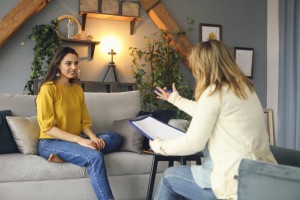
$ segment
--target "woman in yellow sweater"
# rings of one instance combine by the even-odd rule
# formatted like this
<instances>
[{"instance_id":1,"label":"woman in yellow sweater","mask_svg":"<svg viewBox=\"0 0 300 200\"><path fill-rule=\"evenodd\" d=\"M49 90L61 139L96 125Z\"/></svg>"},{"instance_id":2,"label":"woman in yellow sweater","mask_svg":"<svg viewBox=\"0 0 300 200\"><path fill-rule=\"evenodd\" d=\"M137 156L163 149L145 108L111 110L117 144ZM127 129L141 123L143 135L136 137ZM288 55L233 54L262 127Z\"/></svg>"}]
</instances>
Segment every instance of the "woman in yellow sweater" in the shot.
<instances>
[{"instance_id":1,"label":"woman in yellow sweater","mask_svg":"<svg viewBox=\"0 0 300 200\"><path fill-rule=\"evenodd\" d=\"M173 93L168 93L160 88L156 93L159 99L166 100L192 116L192 120L188 129L185 135L175 139L163 141L159 139L150 142L150 146L155 152L167 155L187 155L202 151L205 157L205 162L200 166L177 166L166 170L158 188L154 199L174 200L181 196L185 199L198 200L233 199L237 199L238 173L239 162L244 158L272 163L276 162L269 148L268 136L263 114L263 109L252 84L244 75L237 65L230 51L223 42L215 40L199 43L193 48L189 57L189 61L193 75L196 80L195 97L196 101L189 100L181 97L173 84Z\"/></svg>"},{"instance_id":2,"label":"woman in yellow sweater","mask_svg":"<svg viewBox=\"0 0 300 200\"><path fill-rule=\"evenodd\" d=\"M121 142L120 136L115 133L107 133L96 135L91 129L91 120L86 105L82 88L78 85L74 83L77 79L78 67L78 55L74 49L67 47L62 47L56 53L53 58L48 71L43 81L38 95L36 100L37 108L37 116L40 128L40 140L38 148L39 154L50 161L55 162L69 162L77 165L86 167L94 190L98 199L108 200L114 198L108 181L103 154L110 152L116 149Z\"/></svg>"}]
</instances>

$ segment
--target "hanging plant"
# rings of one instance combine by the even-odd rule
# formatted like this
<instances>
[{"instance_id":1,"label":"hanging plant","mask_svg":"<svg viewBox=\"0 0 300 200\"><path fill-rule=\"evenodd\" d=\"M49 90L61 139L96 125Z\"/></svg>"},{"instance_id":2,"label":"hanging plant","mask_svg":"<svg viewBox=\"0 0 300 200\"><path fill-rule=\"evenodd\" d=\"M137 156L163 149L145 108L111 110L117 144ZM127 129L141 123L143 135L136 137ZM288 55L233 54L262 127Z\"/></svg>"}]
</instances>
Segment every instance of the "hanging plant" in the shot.
<instances>
[{"instance_id":1,"label":"hanging plant","mask_svg":"<svg viewBox=\"0 0 300 200\"><path fill-rule=\"evenodd\" d=\"M189 119L189 117L183 112L177 109L171 104L165 101L159 101L156 97L154 90L158 87L167 87L172 90L171 86L174 82L178 91L184 97L191 99L193 92L184 79L182 74L179 69L180 67L179 63L182 59L181 55L170 46L170 42L177 42L181 34L185 34L186 32L191 30L190 26L185 32L167 32L162 30L159 32L149 36L150 37L145 37L145 49L140 49L133 47L129 48L132 59L132 74L134 79L141 94L141 106L143 111L166 110L177 110L177 117L183 119ZM187 19L190 20L189 25L191 25L195 22L191 19Z\"/></svg>"},{"instance_id":2,"label":"hanging plant","mask_svg":"<svg viewBox=\"0 0 300 200\"><path fill-rule=\"evenodd\" d=\"M38 25L33 26L32 31L27 37L27 40L32 40L36 42L34 49L34 53L33 60L31 67L31 73L29 79L26 84L23 91L28 93L26 94L34 94L34 90L33 86L34 80L42 78L46 74L49 65L54 54L59 47L61 47L62 43L57 34L58 22L57 18L53 20L48 24L44 24Z\"/></svg>"}]
</instances>

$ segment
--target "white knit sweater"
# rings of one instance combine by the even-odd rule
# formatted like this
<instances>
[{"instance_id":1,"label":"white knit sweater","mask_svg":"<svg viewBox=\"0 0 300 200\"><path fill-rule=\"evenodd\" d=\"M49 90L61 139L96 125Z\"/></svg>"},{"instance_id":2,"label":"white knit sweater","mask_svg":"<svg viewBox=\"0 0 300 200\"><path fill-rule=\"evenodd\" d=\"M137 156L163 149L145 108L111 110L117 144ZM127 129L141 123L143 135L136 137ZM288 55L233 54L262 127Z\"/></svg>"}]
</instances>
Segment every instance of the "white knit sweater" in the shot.
<instances>
[{"instance_id":1,"label":"white knit sweater","mask_svg":"<svg viewBox=\"0 0 300 200\"><path fill-rule=\"evenodd\" d=\"M273 163L277 163L269 148L268 136L261 104L255 92L253 94L247 89L247 99L245 100L238 98L231 89L230 91L227 86L223 86L221 92L217 92L209 96L210 90L215 88L213 86L205 90L197 102L182 98L176 91L171 94L168 101L193 117L186 134L180 138L164 141L157 139L150 143L151 147L155 152L167 155L189 155L203 150L206 144L208 144L209 153L213 162L213 170L211 176L211 182L213 190L218 199L237 199L238 166L242 158L246 158L254 160L258 160ZM194 176L196 180L202 178Z\"/></svg>"}]
</instances>

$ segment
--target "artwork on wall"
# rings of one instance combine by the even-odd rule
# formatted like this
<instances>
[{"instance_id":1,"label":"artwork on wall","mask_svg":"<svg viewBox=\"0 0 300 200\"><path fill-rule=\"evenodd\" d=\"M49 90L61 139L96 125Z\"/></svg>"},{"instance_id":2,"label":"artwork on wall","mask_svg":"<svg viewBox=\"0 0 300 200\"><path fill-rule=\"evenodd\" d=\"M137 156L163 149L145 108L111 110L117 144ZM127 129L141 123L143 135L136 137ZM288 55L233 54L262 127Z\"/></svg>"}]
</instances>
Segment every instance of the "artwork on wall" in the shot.
<instances>
[{"instance_id":1,"label":"artwork on wall","mask_svg":"<svg viewBox=\"0 0 300 200\"><path fill-rule=\"evenodd\" d=\"M201 23L199 25L199 41L202 42L210 40L222 40L222 25L213 24L209 24Z\"/></svg>"},{"instance_id":2,"label":"artwork on wall","mask_svg":"<svg viewBox=\"0 0 300 200\"><path fill-rule=\"evenodd\" d=\"M237 65L238 65L246 76L250 78L253 78L253 66L254 50L253 48L235 47L234 48L234 54Z\"/></svg>"},{"instance_id":3,"label":"artwork on wall","mask_svg":"<svg viewBox=\"0 0 300 200\"><path fill-rule=\"evenodd\" d=\"M98 0L80 0L80 11L83 12L88 12L97 13L99 8L98 4Z\"/></svg>"},{"instance_id":4,"label":"artwork on wall","mask_svg":"<svg viewBox=\"0 0 300 200\"><path fill-rule=\"evenodd\" d=\"M264 108L263 110L264 110L265 121L267 126L267 130L269 134L269 141L271 145L275 145L275 141L274 130L273 110L271 109Z\"/></svg>"},{"instance_id":5,"label":"artwork on wall","mask_svg":"<svg viewBox=\"0 0 300 200\"><path fill-rule=\"evenodd\" d=\"M101 0L101 4L100 13L107 14L116 15L120 14L120 9L119 0Z\"/></svg>"}]
</instances>

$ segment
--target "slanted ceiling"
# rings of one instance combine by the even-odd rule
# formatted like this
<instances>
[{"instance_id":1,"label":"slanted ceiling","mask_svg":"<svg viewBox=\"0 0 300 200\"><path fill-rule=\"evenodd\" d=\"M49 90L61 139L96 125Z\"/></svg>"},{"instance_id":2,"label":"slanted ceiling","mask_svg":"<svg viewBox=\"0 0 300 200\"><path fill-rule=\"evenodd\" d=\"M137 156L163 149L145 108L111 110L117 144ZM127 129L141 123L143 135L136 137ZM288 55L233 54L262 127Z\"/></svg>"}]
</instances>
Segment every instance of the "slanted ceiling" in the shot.
<instances>
[{"instance_id":1,"label":"slanted ceiling","mask_svg":"<svg viewBox=\"0 0 300 200\"><path fill-rule=\"evenodd\" d=\"M51 0L20 0L18 4L10 10L8 14L3 17L0 22L0 48L5 45L5 44L25 23L38 12L46 6ZM168 31L179 31L179 27L160 0L140 0L140 3L156 26L160 29ZM186 57L192 46L186 35L182 35L176 44L172 43L171 44L183 57L185 59L185 63L188 68L189 66L186 60Z\"/></svg>"},{"instance_id":2,"label":"slanted ceiling","mask_svg":"<svg viewBox=\"0 0 300 200\"><path fill-rule=\"evenodd\" d=\"M1 19L0 24L0 48L22 27L26 22L38 12L45 7L50 0L20 0L18 4L14 7Z\"/></svg>"}]
</instances>

